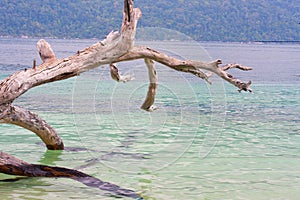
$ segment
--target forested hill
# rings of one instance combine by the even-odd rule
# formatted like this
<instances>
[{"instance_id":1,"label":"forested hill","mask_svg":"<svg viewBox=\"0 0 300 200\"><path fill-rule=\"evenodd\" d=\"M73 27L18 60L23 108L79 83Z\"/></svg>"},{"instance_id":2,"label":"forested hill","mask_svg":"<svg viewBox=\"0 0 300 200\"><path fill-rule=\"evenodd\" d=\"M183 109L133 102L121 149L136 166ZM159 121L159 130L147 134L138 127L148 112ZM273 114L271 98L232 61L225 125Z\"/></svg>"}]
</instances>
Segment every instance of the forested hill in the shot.
<instances>
[{"instance_id":1,"label":"forested hill","mask_svg":"<svg viewBox=\"0 0 300 200\"><path fill-rule=\"evenodd\" d=\"M147 0L135 0L135 5L142 10L143 16L139 23L139 27L156 27L176 30L185 34L196 40L207 41L300 41L300 1L294 0L157 0L153 1ZM1 0L0 5L0 36L10 36L17 37L21 36L38 37L79 38L103 38L107 33L120 27L122 18L123 0L70 0L66 1L58 0ZM153 32L151 37L160 37L158 32Z\"/></svg>"}]
</instances>

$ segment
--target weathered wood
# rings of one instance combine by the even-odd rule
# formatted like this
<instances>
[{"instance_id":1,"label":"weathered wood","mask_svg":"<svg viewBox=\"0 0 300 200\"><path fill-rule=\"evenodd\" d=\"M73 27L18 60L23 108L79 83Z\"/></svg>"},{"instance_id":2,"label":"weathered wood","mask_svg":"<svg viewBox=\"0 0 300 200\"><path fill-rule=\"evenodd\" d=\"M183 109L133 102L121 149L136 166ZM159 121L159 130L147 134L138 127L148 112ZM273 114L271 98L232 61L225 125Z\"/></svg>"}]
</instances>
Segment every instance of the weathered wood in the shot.
<instances>
[{"instance_id":1,"label":"weathered wood","mask_svg":"<svg viewBox=\"0 0 300 200\"><path fill-rule=\"evenodd\" d=\"M117 195L125 196L130 197L136 199L142 199L142 197L138 194L132 190L128 189L121 188L121 187L112 183L106 182L79 171L72 169L65 168L61 167L55 167L43 165L31 164L17 158L4 152L0 152L0 173L5 173L5 174L21 176L32 177L49 177L66 178L70 178L80 182L90 187L98 188L99 189L108 191Z\"/></svg>"},{"instance_id":2,"label":"weathered wood","mask_svg":"<svg viewBox=\"0 0 300 200\"><path fill-rule=\"evenodd\" d=\"M110 65L111 75L114 80L126 82L132 79L130 76L126 77L120 75L115 64L119 62L138 59L144 59L148 69L149 81L150 81L147 96L141 108L150 112L156 108L153 105L158 86L158 78L156 70L154 66L154 60L175 70L193 74L205 80L210 83L209 78L211 74L215 74L236 87L241 91L252 91L250 87L251 81L246 83L232 76L227 71L233 68L244 70L250 70L252 68L236 64L231 64L220 67L221 61L205 62L194 60L180 60L169 56L165 54L143 46L135 46L134 42L136 31L136 26L141 15L141 11L138 8L134 8L133 0L124 0L124 6L122 26L120 32L114 31L108 34L105 39L69 57L62 59L57 59L50 45L43 39L37 43L37 49L43 63L38 67L34 61L33 68L20 71L13 74L0 82L0 123L5 123L14 124L25 128L37 134L46 145L48 149L57 150L65 149L63 143L59 136L51 126L37 115L25 109L18 107L12 105L13 101L33 87L55 81L63 80L72 77L76 76L84 72L103 65ZM95 187L113 192L120 195L139 198L139 195L130 190L123 189L113 184L107 183L83 173L75 170L64 168L39 165L34 165L18 159L3 152L0 152L0 173L34 177L38 176L47 177L67 177L81 182L88 186ZM202 70L207 70L210 74L208 74Z\"/></svg>"},{"instance_id":3,"label":"weathered wood","mask_svg":"<svg viewBox=\"0 0 300 200\"><path fill-rule=\"evenodd\" d=\"M128 16L124 14L123 24L121 33L115 32L111 32L106 39L87 48L70 57L62 59L56 59L51 47L46 41L42 39L38 42L37 47L43 61L43 64L33 69L29 69L17 72L9 77L0 82L0 104L10 103L31 88L46 83L65 79L79 75L81 73L103 65L114 63L115 60L129 51L134 45L134 40L136 31L136 27L138 20L141 16L140 10L136 8L132 10L133 3L129 3L132 13L131 14L131 22L127 21ZM127 13L127 9L125 9L124 13ZM128 3L133 1L128 0Z\"/></svg>"},{"instance_id":4,"label":"weathered wood","mask_svg":"<svg viewBox=\"0 0 300 200\"><path fill-rule=\"evenodd\" d=\"M119 62L139 59L143 59L147 58L153 60L171 68L175 70L193 74L205 80L210 83L209 79L210 75L204 73L201 69L209 71L215 74L223 79L228 82L237 87L241 90L252 92L251 87L250 89L251 82L246 83L234 77L226 71L232 68L235 68L246 71L253 69L250 67L244 66L237 64L230 64L223 67L219 67L220 64L222 64L221 60L218 60L210 62L205 62L194 60L180 60L169 56L161 52L159 52L148 47L142 46L135 46L128 52L124 55L119 58L116 62Z\"/></svg>"},{"instance_id":5,"label":"weathered wood","mask_svg":"<svg viewBox=\"0 0 300 200\"><path fill-rule=\"evenodd\" d=\"M123 83L130 81L134 79L134 77L133 76L129 74L125 75L122 75L120 74L118 69L115 64L111 63L113 64L110 64L110 70L111 78L116 81L119 82L125 82Z\"/></svg>"},{"instance_id":6,"label":"weathered wood","mask_svg":"<svg viewBox=\"0 0 300 200\"><path fill-rule=\"evenodd\" d=\"M53 61L56 60L55 54L54 53L50 45L43 39L42 39L38 41L37 45L37 49L39 53L40 57L43 62L43 63L47 63L48 61L48 63Z\"/></svg>"},{"instance_id":7,"label":"weathered wood","mask_svg":"<svg viewBox=\"0 0 300 200\"><path fill-rule=\"evenodd\" d=\"M5 110L9 110L11 103L21 95L33 87L50 82L57 81L69 78L99 66L109 64L112 78L116 80L125 82L131 80L132 76L121 76L117 68L114 63L130 60L141 59L145 59L149 74L150 79L150 83L147 96L141 108L148 111L154 110L153 104L157 90L157 75L153 61L161 63L175 70L193 74L209 82L209 75L202 71L203 69L219 76L228 82L239 88L239 91L252 91L250 87L251 81L246 83L232 76L226 71L232 68L237 68L243 70L251 70L251 68L242 66L237 64L232 64L220 67L221 61L205 62L193 60L180 60L169 56L165 54L143 46L134 46L134 41L138 19L142 16L139 8L134 8L132 0L124 0L124 12L121 33L112 31L104 40L93 45L67 58L61 59L57 59L50 45L43 39L37 43L37 48L43 63L39 66L22 71L17 72L0 82L0 109ZM58 135L46 122L35 115L23 109L19 108L16 116L12 117L12 113L3 112L0 116L0 122L15 124L31 130L41 137L49 149L62 149L63 145ZM41 126L46 127L43 130Z\"/></svg>"},{"instance_id":8,"label":"weathered wood","mask_svg":"<svg viewBox=\"0 0 300 200\"><path fill-rule=\"evenodd\" d=\"M3 123L14 124L20 126L29 130L37 134L42 140L46 145L46 147L50 150L60 150L64 149L64 145L61 138L60 137L57 133L45 120L41 119L38 115L31 112L25 109L15 106L9 106L5 114L3 118L2 116L2 121Z\"/></svg>"},{"instance_id":9,"label":"weathered wood","mask_svg":"<svg viewBox=\"0 0 300 200\"><path fill-rule=\"evenodd\" d=\"M32 68L17 72L10 76L0 82L0 111L2 111L0 115L0 123L10 123L29 129L38 135L46 144L49 149L63 149L64 147L60 138L56 132L43 120L36 115L24 109L18 108L18 113L15 109L11 109L11 103L17 98L33 87L50 82L62 80L79 75L79 74L99 66L113 63L114 60L128 52L134 45L134 40L136 32L136 27L138 20L141 16L141 11L137 8L133 8L133 0L124 0L124 14L121 32L111 32L104 40L93 45L67 58L61 59L57 59L50 45L43 39L37 43L37 48L43 63L39 66L35 66ZM11 116L16 112L17 116ZM5 112L7 111L14 111L12 112Z\"/></svg>"},{"instance_id":10,"label":"weathered wood","mask_svg":"<svg viewBox=\"0 0 300 200\"><path fill-rule=\"evenodd\" d=\"M147 111L152 111L156 109L157 109L153 104L155 100L155 96L157 91L158 85L158 77L154 64L153 60L149 59L150 58L145 58L145 62L148 69L149 83L150 81L146 98L143 103L141 107L143 109Z\"/></svg>"}]
</instances>

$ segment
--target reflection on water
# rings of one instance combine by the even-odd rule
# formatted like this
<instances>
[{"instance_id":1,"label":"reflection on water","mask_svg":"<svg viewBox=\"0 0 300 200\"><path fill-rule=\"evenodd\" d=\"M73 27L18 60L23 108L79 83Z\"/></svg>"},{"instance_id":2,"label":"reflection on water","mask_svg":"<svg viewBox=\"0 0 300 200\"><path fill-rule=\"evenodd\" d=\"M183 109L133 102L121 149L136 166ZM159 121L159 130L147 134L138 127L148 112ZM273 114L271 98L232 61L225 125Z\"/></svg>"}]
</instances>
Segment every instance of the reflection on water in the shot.
<instances>
[{"instance_id":1,"label":"reflection on water","mask_svg":"<svg viewBox=\"0 0 300 200\"><path fill-rule=\"evenodd\" d=\"M43 156L39 161L40 164L45 165L50 165L55 166L55 164L57 161L61 161L62 159L58 157L62 154L62 151L56 151L46 150Z\"/></svg>"},{"instance_id":2,"label":"reflection on water","mask_svg":"<svg viewBox=\"0 0 300 200\"><path fill-rule=\"evenodd\" d=\"M194 77L183 75L158 65L157 69L160 83L156 103L159 109L151 114L139 109L144 99L148 87L145 67L142 62L130 62L119 65L120 71L134 73L137 79L126 84L112 82L107 67L96 69L71 79L34 88L19 98L15 103L37 113L49 122L61 134L66 147L73 147L65 151L47 151L44 146L36 145L41 141L33 133L11 125L1 124L0 149L29 162L75 168L100 179L140 192L147 199L298 199L300 184L300 142L299 121L300 103L299 77L295 76L299 70L298 60L300 49L300 45L282 44L246 44L202 43L214 58L223 58L224 63L237 62L254 67L254 72L233 72L240 77L253 80L254 94L239 93L231 86L217 79L214 84L210 86ZM0 182L1 199L117 199L109 193L89 188L71 180L65 179L27 178L12 182ZM11 44L9 52L17 59L11 59L0 54L0 76L3 78L15 71L31 65L31 60L34 56L34 40L14 40L0 39L0 46ZM52 40L59 58L77 51L78 47L91 45L93 41ZM161 49L166 49L171 52L189 57L185 52L192 48L191 55L194 59L196 50L205 59L211 59L191 43L188 47L178 43L172 47L172 43L165 43L150 43ZM20 47L29 49L22 58L16 49ZM14 177L0 174L0 180Z\"/></svg>"}]
</instances>

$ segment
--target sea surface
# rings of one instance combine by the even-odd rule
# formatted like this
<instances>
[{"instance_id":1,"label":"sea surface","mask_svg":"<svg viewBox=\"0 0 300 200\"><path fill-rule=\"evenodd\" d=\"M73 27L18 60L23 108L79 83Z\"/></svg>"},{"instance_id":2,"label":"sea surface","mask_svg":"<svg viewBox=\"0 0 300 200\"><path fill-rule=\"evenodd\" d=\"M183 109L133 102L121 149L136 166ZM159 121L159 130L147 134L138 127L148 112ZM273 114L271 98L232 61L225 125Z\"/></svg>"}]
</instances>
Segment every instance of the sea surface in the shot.
<instances>
[{"instance_id":1,"label":"sea surface","mask_svg":"<svg viewBox=\"0 0 300 200\"><path fill-rule=\"evenodd\" d=\"M134 75L135 79L127 83L117 83L110 78L108 65L84 73L77 77L32 88L13 103L38 114L56 129L62 138L66 147L74 147L73 150L57 151L48 151L34 133L13 125L0 124L0 150L31 163L73 168L108 182L136 191L148 200L227 200L280 200L297 200L300 196L300 52L300 43L235 43L178 41L148 42L138 40L136 44L147 45L177 58L210 61L221 58L224 63L239 63L252 67L253 71L243 72L235 69L231 70L233 75L245 81L251 80L253 93L238 92L236 88L213 75L211 85L192 75L178 72L158 64L156 66L159 79L159 86L155 105L159 108L153 112L147 112L140 109L147 92L148 84L147 69L142 60L118 63L120 73ZM88 187L73 180L61 178L25 178L14 182L4 181L15 177L0 174L0 200L31 199L129 199L104 191ZM0 38L0 80L17 71L32 67L33 59L39 59L35 46L38 39L26 39ZM68 57L98 41L96 40L77 40L47 39L58 58Z\"/></svg>"}]
</instances>

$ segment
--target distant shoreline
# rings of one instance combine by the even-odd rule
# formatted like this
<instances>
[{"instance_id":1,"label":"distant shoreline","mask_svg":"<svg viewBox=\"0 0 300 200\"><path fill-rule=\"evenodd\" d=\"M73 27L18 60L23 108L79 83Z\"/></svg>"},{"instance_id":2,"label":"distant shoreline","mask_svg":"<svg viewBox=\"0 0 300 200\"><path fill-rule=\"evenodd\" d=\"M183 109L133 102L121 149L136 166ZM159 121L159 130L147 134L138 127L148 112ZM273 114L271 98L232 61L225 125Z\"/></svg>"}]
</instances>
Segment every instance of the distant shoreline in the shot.
<instances>
[{"instance_id":1,"label":"distant shoreline","mask_svg":"<svg viewBox=\"0 0 300 200\"><path fill-rule=\"evenodd\" d=\"M269 43L280 43L285 44L283 43L294 44L300 44L300 40L291 41L287 40L265 40L259 41L261 40L255 41L208 41L202 40L204 41L195 41L198 42L211 42L232 43L255 43L259 44L260 43L264 44ZM99 38L66 38L52 37L48 37L30 36L4 36L0 35L0 39L4 38L5 39L37 39L41 38L48 39L53 39L70 40L99 40ZM140 40L138 41L142 41L144 40ZM156 41L158 40L154 40L152 41ZM160 41L159 39L158 41ZM177 41L176 39L175 41Z\"/></svg>"},{"instance_id":2,"label":"distant shoreline","mask_svg":"<svg viewBox=\"0 0 300 200\"><path fill-rule=\"evenodd\" d=\"M300 41L291 41L281 40L277 41L276 40L272 41L255 41L253 42L257 42L260 43L258 42L265 43L300 43Z\"/></svg>"}]
</instances>

